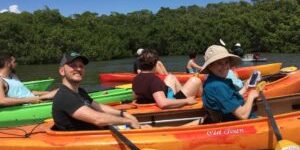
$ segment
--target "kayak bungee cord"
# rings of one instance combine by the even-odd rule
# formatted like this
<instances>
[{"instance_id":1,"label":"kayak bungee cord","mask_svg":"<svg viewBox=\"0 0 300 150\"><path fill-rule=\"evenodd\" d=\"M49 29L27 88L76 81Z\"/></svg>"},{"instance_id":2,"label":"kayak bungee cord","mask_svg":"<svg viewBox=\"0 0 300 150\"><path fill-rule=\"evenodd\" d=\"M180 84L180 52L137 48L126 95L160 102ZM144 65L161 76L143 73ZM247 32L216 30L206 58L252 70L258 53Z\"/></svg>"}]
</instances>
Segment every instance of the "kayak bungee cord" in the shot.
<instances>
[{"instance_id":1,"label":"kayak bungee cord","mask_svg":"<svg viewBox=\"0 0 300 150\"><path fill-rule=\"evenodd\" d=\"M13 136L4 137L0 137L1 138L28 138L33 134L42 133L46 133L46 131L34 132L35 129L42 124L44 123L38 123L37 125L33 127L29 133L27 133L27 131L23 129L17 127L13 128L0 128L0 130L11 129L19 130L25 133L23 134L17 134L11 133L7 133L4 131L0 131L1 134L11 135ZM16 137L13 137L14 136Z\"/></svg>"},{"instance_id":2,"label":"kayak bungee cord","mask_svg":"<svg viewBox=\"0 0 300 150\"><path fill-rule=\"evenodd\" d=\"M25 132L25 133L24 137L27 138L28 138L33 134L42 133L46 133L46 131L34 132L33 132L36 128L42 124L44 123L38 123L37 125L32 128L32 130L28 133Z\"/></svg>"}]
</instances>

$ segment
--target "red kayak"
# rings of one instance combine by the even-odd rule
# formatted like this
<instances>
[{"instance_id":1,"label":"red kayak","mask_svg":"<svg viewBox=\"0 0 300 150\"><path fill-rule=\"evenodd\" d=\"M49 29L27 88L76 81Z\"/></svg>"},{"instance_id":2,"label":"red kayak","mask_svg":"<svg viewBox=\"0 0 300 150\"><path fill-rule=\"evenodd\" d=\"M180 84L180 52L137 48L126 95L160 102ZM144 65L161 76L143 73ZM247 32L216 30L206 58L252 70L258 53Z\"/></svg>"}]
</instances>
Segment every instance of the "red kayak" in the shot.
<instances>
[{"instance_id":1,"label":"red kayak","mask_svg":"<svg viewBox=\"0 0 300 150\"><path fill-rule=\"evenodd\" d=\"M254 66L242 67L234 69L234 70L239 76L242 80L249 78L254 70L259 70L263 76L266 75L274 74L279 72L282 64L280 63L272 63L274 64L270 64ZM132 82L133 78L137 75L133 73L102 73L100 74L99 75L99 79L100 83L109 82ZM174 74L180 82L185 82L191 77L196 75L202 79L202 82L205 77L205 75L203 74L190 74L182 72L175 72L171 74ZM166 75L158 75L159 77L163 79Z\"/></svg>"}]
</instances>

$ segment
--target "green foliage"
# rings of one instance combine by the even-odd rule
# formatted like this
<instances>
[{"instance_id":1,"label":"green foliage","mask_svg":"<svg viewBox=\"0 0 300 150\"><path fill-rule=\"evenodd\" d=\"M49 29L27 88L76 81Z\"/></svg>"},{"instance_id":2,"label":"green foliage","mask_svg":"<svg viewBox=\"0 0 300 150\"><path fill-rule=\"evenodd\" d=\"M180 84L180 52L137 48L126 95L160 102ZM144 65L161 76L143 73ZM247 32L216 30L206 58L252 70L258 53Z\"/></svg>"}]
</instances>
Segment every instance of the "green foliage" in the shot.
<instances>
[{"instance_id":1,"label":"green foliage","mask_svg":"<svg viewBox=\"0 0 300 150\"><path fill-rule=\"evenodd\" d=\"M225 41L229 48L238 42L242 44L243 48L248 52L258 51L263 52L296 53L300 52L300 5L298 0L252 0L251 4L244 1L227 3L209 4L205 7L200 7L195 5L173 9L163 7L155 14L148 10L142 10L124 14L113 12L109 15L100 15L88 11L81 14L75 14L69 17L62 16L58 10L46 7L42 10L38 10L32 13L24 12L20 14L8 13L0 13L0 50L13 52L22 63L56 63L63 52L74 50L79 51L93 60L105 60L129 57L133 56L138 48L147 48L156 49L160 55L185 55L192 51L203 53L210 44L218 44L219 37Z\"/></svg>"}]
</instances>

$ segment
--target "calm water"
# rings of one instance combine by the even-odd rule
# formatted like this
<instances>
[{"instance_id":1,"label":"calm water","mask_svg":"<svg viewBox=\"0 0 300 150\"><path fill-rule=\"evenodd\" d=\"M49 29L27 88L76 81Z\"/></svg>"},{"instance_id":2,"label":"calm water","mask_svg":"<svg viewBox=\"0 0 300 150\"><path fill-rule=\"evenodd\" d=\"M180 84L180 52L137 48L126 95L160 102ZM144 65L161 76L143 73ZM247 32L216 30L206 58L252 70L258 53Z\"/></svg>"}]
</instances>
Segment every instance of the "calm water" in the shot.
<instances>
[{"instance_id":1,"label":"calm water","mask_svg":"<svg viewBox=\"0 0 300 150\"><path fill-rule=\"evenodd\" d=\"M132 65L135 58L129 58L127 59L123 59L107 61L103 61L91 62L87 65L85 78L82 84L85 87L95 87L99 86L98 74L104 72L102 73L115 72L132 72ZM56 83L55 83L54 87L59 85L60 81L60 77L58 73L58 64L49 64L45 65L19 65L17 68L17 73L22 81L36 80L41 79L45 79L50 77L56 79ZM266 58L269 60L265 62L254 63L250 62L243 62L240 66L247 66L265 64L269 63L282 62L284 67L293 65L299 68L300 66L300 54L261 54L261 58ZM184 67L185 67L186 63L188 60L188 56L169 56L161 58L163 62L166 66L169 71L185 71ZM203 56L197 56L199 64L203 64L204 62Z\"/></svg>"}]
</instances>

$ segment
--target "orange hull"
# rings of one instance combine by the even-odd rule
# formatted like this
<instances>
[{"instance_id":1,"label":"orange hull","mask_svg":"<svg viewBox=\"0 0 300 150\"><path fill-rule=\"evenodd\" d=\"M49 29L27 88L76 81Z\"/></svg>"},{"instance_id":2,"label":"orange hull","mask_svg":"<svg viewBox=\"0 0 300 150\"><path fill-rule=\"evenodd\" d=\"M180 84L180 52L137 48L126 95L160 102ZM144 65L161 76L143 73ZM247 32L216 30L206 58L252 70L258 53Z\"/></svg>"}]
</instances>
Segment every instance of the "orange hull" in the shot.
<instances>
[{"instance_id":1,"label":"orange hull","mask_svg":"<svg viewBox=\"0 0 300 150\"><path fill-rule=\"evenodd\" d=\"M264 94L265 94L266 98L270 98L275 97L289 95L297 93L300 93L300 70L297 70L297 71L287 74L286 76L273 82L270 82L266 84L263 90ZM247 96L247 92L246 94L243 96Z\"/></svg>"},{"instance_id":2,"label":"orange hull","mask_svg":"<svg viewBox=\"0 0 300 150\"><path fill-rule=\"evenodd\" d=\"M281 63L272 63L274 64L269 64L256 66L242 67L235 69L235 70L241 79L244 80L249 78L254 70L259 70L262 74L263 75L267 75L274 74L279 72L281 67ZM132 82L132 81L136 74L132 73L103 73L99 74L99 81L102 82ZM191 74L180 72L175 72L171 74L174 74L180 82L186 82L190 77L195 76L195 74ZM200 77L204 82L205 76L204 74L203 74L199 74L196 76ZM163 79L167 75L158 75L159 77Z\"/></svg>"},{"instance_id":3,"label":"orange hull","mask_svg":"<svg viewBox=\"0 0 300 150\"><path fill-rule=\"evenodd\" d=\"M222 123L182 127L166 127L145 129L127 130L120 131L130 140L140 148L164 149L181 150L187 149L192 150L217 149L221 150L226 149L273 149L277 141L269 124L267 118L263 117L255 119L237 121ZM0 149L11 150L19 149L42 150L51 150L70 149L74 150L105 149L117 150L127 148L124 144L115 139L111 132L106 130L96 131L59 132L50 130L54 122L48 122L40 125L34 125L15 128L2 129L0 133ZM299 134L300 126L300 113L299 108L296 109L299 110L292 113L288 113L275 116L275 118L278 124L284 139L287 139L300 144L300 138ZM296 96L293 101L298 107L300 102L300 95ZM29 134L32 130L32 134L25 138L25 132ZM185 110L182 108L181 110L177 109L177 111Z\"/></svg>"},{"instance_id":4,"label":"orange hull","mask_svg":"<svg viewBox=\"0 0 300 150\"><path fill-rule=\"evenodd\" d=\"M287 76L282 78L278 80L267 84L264 89L264 94L265 92L266 97L270 98L271 97L281 96L288 95L295 93L300 93L300 70L293 72L288 74Z\"/></svg>"}]
</instances>

